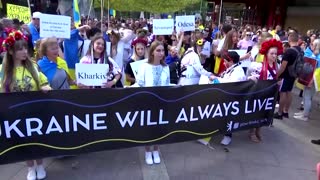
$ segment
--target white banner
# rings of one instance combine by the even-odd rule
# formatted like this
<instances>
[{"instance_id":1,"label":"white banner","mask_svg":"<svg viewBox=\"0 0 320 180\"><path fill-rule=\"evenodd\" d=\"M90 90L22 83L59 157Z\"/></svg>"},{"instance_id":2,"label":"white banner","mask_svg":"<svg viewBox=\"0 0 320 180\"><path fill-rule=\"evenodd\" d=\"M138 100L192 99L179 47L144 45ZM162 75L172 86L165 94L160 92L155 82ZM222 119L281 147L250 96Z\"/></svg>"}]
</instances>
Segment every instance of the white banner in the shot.
<instances>
[{"instance_id":1,"label":"white banner","mask_svg":"<svg viewBox=\"0 0 320 180\"><path fill-rule=\"evenodd\" d=\"M174 27L174 23L173 19L153 19L153 34L156 35L171 35L173 33Z\"/></svg>"},{"instance_id":2,"label":"white banner","mask_svg":"<svg viewBox=\"0 0 320 180\"><path fill-rule=\"evenodd\" d=\"M141 60L130 63L130 65L134 74L135 78L137 78L137 75L140 65L147 62L149 60L145 59L143 60Z\"/></svg>"},{"instance_id":3,"label":"white banner","mask_svg":"<svg viewBox=\"0 0 320 180\"><path fill-rule=\"evenodd\" d=\"M77 83L80 83L87 86L102 86L103 83L107 82L107 73L109 72L109 68L108 64L83 64L77 63L76 66L76 75Z\"/></svg>"},{"instance_id":4,"label":"white banner","mask_svg":"<svg viewBox=\"0 0 320 180\"><path fill-rule=\"evenodd\" d=\"M40 37L43 38L50 37L54 37L61 38L70 39L71 25L71 17L68 16L56 15L42 14L40 20Z\"/></svg>"},{"instance_id":5,"label":"white banner","mask_svg":"<svg viewBox=\"0 0 320 180\"><path fill-rule=\"evenodd\" d=\"M194 31L195 29L195 16L176 16L176 31L179 32L182 30L185 31Z\"/></svg>"}]
</instances>

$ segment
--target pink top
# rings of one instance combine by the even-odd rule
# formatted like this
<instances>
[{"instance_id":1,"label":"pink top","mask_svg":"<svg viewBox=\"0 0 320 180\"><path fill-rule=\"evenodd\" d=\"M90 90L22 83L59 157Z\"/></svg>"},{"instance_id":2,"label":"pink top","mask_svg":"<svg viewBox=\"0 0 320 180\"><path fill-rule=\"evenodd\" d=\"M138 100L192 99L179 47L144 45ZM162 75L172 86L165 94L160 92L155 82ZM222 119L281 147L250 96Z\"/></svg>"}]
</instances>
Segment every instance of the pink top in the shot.
<instances>
[{"instance_id":1,"label":"pink top","mask_svg":"<svg viewBox=\"0 0 320 180\"><path fill-rule=\"evenodd\" d=\"M252 47L254 46L254 42L252 40L248 40L248 41L244 39L242 41L241 39L238 43L238 48L241 50L247 50L249 46L253 46Z\"/></svg>"}]
</instances>

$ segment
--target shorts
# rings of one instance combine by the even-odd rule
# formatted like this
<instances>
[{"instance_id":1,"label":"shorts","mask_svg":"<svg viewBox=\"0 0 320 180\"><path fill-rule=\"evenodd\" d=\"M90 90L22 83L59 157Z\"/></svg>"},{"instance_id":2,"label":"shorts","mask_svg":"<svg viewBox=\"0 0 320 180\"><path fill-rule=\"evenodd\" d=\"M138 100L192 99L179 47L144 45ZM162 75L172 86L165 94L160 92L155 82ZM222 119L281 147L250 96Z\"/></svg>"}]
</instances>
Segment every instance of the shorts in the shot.
<instances>
[{"instance_id":1,"label":"shorts","mask_svg":"<svg viewBox=\"0 0 320 180\"><path fill-rule=\"evenodd\" d=\"M294 78L284 78L282 81L282 83L280 87L280 92L291 92L293 90L294 84L296 79Z\"/></svg>"}]
</instances>

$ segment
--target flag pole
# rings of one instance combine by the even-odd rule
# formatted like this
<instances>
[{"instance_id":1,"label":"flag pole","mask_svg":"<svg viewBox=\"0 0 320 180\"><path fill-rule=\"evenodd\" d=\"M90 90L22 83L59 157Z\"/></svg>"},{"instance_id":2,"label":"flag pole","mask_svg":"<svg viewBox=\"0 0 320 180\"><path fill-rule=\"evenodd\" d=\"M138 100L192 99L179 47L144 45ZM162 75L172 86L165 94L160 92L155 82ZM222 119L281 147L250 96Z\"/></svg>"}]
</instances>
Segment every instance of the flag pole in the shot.
<instances>
[{"instance_id":1,"label":"flag pole","mask_svg":"<svg viewBox=\"0 0 320 180\"><path fill-rule=\"evenodd\" d=\"M101 1L101 31L103 26L102 25L103 25L102 20L103 22L103 10L104 4L104 0L101 0Z\"/></svg>"},{"instance_id":2,"label":"flag pole","mask_svg":"<svg viewBox=\"0 0 320 180\"><path fill-rule=\"evenodd\" d=\"M107 22L108 20L107 25L108 23L107 27L109 30L110 20L110 0L108 0L108 18Z\"/></svg>"},{"instance_id":3,"label":"flag pole","mask_svg":"<svg viewBox=\"0 0 320 180\"><path fill-rule=\"evenodd\" d=\"M30 0L27 0L29 11L30 15L30 19L32 17L32 13L31 8Z\"/></svg>"},{"instance_id":4,"label":"flag pole","mask_svg":"<svg viewBox=\"0 0 320 180\"><path fill-rule=\"evenodd\" d=\"M222 10L223 6L223 0L221 0L220 5L219 19L219 27L221 23Z\"/></svg>"},{"instance_id":5,"label":"flag pole","mask_svg":"<svg viewBox=\"0 0 320 180\"><path fill-rule=\"evenodd\" d=\"M87 16L86 23L88 26L88 21L91 13L93 2L93 0L91 0L91 5L90 3L89 11Z\"/></svg>"}]
</instances>

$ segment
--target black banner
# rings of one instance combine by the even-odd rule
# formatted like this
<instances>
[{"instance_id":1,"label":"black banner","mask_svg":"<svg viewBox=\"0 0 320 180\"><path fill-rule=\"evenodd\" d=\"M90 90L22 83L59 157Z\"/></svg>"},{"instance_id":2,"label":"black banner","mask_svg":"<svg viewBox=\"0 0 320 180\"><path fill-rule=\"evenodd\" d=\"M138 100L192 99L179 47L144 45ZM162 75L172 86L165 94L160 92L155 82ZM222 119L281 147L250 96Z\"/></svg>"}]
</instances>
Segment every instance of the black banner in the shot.
<instances>
[{"instance_id":1,"label":"black banner","mask_svg":"<svg viewBox=\"0 0 320 180\"><path fill-rule=\"evenodd\" d=\"M267 125L271 122L274 108L277 85L275 81L260 81L256 83L250 81L246 82L211 85L201 85L179 87L137 88L115 89L75 90L53 91L47 93L39 92L0 94L0 164L61 155L70 155L82 153L152 144L172 143L193 140L210 136L220 133L232 132Z\"/></svg>"}]
</instances>

